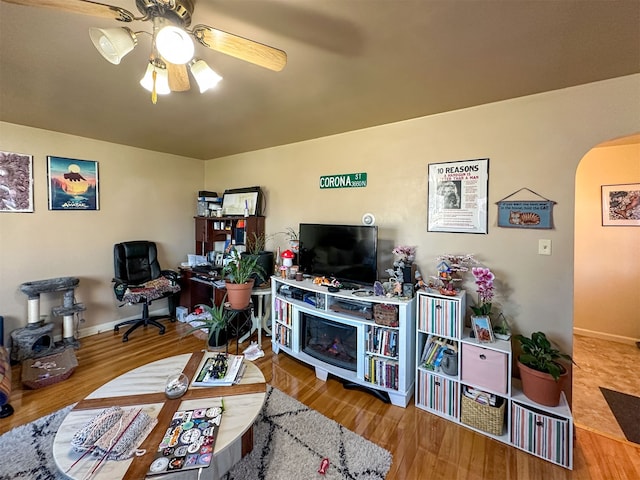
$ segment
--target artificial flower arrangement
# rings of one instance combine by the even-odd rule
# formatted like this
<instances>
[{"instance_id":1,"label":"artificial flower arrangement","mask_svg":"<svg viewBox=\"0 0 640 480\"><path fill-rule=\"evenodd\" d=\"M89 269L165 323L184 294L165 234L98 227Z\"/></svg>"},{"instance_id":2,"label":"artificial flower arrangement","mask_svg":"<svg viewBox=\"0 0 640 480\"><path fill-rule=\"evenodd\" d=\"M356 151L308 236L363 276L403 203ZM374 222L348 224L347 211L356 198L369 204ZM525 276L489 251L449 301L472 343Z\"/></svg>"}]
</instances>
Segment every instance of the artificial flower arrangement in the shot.
<instances>
[{"instance_id":1,"label":"artificial flower arrangement","mask_svg":"<svg viewBox=\"0 0 640 480\"><path fill-rule=\"evenodd\" d=\"M429 288L434 288L444 295L455 295L460 291L460 287L464 278L464 274L471 268L471 266L477 264L477 262L472 254L459 255L445 254L436 258L439 262L437 269L438 271L437 276L430 277L436 282L430 282Z\"/></svg>"},{"instance_id":2,"label":"artificial flower arrangement","mask_svg":"<svg viewBox=\"0 0 640 480\"><path fill-rule=\"evenodd\" d=\"M392 254L393 254L401 258L395 262L394 261L394 266L396 266L396 263L403 263L405 266L412 263L415 259L416 247L412 246L397 246L392 250Z\"/></svg>"}]
</instances>

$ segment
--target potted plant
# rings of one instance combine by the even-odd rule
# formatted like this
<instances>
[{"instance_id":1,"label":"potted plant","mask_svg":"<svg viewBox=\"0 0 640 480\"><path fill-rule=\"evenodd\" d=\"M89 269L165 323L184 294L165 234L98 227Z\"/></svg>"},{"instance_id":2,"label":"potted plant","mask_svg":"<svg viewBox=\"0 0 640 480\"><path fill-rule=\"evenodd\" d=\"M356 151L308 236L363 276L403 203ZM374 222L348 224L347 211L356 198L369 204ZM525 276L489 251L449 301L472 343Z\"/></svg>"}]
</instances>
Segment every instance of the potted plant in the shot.
<instances>
[{"instance_id":1,"label":"potted plant","mask_svg":"<svg viewBox=\"0 0 640 480\"><path fill-rule=\"evenodd\" d=\"M246 246L247 248L245 256L253 256L257 257L257 262L256 264L260 270L252 275L257 285L262 285L268 281L270 273L272 273L274 269L274 252L266 250L266 244L267 238L264 233L257 233L253 232L247 242Z\"/></svg>"},{"instance_id":2,"label":"potted plant","mask_svg":"<svg viewBox=\"0 0 640 480\"><path fill-rule=\"evenodd\" d=\"M241 310L247 307L250 303L251 291L253 287L255 274L264 274L263 270L258 264L258 257L250 255L242 255L234 249L231 252L231 258L223 268L228 301L232 309Z\"/></svg>"},{"instance_id":3,"label":"potted plant","mask_svg":"<svg viewBox=\"0 0 640 480\"><path fill-rule=\"evenodd\" d=\"M194 312L199 317L189 323L193 327L184 334L195 334L199 338L207 340L207 345L213 349L224 347L227 343L227 326L230 320L237 314L224 308L226 295L220 305L216 305L212 300L213 307L203 304L196 305Z\"/></svg>"},{"instance_id":4,"label":"potted plant","mask_svg":"<svg viewBox=\"0 0 640 480\"><path fill-rule=\"evenodd\" d=\"M507 341L511 339L511 330L504 314L500 312L497 319L496 323L493 327L493 332L496 338Z\"/></svg>"},{"instance_id":5,"label":"potted plant","mask_svg":"<svg viewBox=\"0 0 640 480\"><path fill-rule=\"evenodd\" d=\"M289 238L289 243L290 249L296 254L300 253L299 252L299 239L298 232L296 232L293 228L289 227L288 226L285 230L284 234Z\"/></svg>"},{"instance_id":6,"label":"potted plant","mask_svg":"<svg viewBox=\"0 0 640 480\"><path fill-rule=\"evenodd\" d=\"M545 406L557 406L560 400L560 396L564 382L568 375L568 369L559 361L563 359L575 363L570 355L554 348L543 332L533 332L530 338L517 334L514 338L519 341L523 352L518 358L518 365L522 382L523 393L532 400Z\"/></svg>"}]
</instances>

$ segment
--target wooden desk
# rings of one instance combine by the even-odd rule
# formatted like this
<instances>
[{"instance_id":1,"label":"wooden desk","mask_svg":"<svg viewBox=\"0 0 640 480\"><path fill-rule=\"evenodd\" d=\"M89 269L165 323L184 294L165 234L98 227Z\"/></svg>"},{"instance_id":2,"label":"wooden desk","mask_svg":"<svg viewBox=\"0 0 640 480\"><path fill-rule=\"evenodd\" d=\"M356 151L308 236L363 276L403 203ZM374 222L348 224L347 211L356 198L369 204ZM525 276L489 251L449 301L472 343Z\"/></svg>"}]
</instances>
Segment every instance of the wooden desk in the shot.
<instances>
[{"instance_id":1,"label":"wooden desk","mask_svg":"<svg viewBox=\"0 0 640 480\"><path fill-rule=\"evenodd\" d=\"M71 468L82 455L72 451L70 444L73 435L106 407L117 405L127 408L140 407L149 415L158 418L158 424L142 443L141 448L147 451L145 455L122 461L105 461L90 479L96 480L137 479L144 478L170 418L176 410L219 406L223 397L225 407L214 450L214 460L211 466L202 470L201 479L217 480L253 448L253 425L264 404L266 393L265 380L260 370L251 362L247 361L247 369L240 384L230 387L197 388L192 386L183 397L169 401L163 392L168 374L183 370L191 381L195 373L208 356L215 356L213 352L198 352L166 358L134 369L105 384L76 405L63 421L53 441L53 456L59 470L73 479L84 479L95 465L95 459L88 455ZM198 479L198 469L149 477L153 479Z\"/></svg>"},{"instance_id":2,"label":"wooden desk","mask_svg":"<svg viewBox=\"0 0 640 480\"><path fill-rule=\"evenodd\" d=\"M193 311L196 305L201 304L211 305L212 299L214 300L216 305L220 305L226 293L226 289L214 288L213 281L217 279L215 276L209 275L203 273L195 272L189 268L180 268L180 279L179 281L181 289L180 296L180 305L188 308L189 312Z\"/></svg>"}]
</instances>

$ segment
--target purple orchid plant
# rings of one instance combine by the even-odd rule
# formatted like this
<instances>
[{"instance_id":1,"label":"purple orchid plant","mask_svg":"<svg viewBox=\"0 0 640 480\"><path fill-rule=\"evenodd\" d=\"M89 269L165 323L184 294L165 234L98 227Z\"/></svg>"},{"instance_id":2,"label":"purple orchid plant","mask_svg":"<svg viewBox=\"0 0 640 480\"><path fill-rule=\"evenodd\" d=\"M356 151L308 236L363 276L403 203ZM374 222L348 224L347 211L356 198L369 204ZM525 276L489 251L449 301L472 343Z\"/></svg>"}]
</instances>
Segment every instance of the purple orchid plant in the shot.
<instances>
[{"instance_id":1,"label":"purple orchid plant","mask_svg":"<svg viewBox=\"0 0 640 480\"><path fill-rule=\"evenodd\" d=\"M478 296L478 305L470 307L476 316L489 316L491 312L492 304L491 302L494 295L494 281L495 277L489 268L477 267L472 267L472 273L475 279L476 289Z\"/></svg>"}]
</instances>

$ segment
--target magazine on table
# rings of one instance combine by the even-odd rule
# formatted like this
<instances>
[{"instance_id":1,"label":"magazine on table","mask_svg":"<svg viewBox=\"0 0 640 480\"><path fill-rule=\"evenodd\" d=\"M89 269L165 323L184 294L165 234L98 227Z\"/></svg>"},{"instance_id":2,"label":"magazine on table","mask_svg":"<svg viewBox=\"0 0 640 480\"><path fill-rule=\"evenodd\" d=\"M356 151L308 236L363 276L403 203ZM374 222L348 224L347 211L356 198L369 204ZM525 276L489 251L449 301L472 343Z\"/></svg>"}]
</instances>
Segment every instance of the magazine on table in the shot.
<instances>
[{"instance_id":1,"label":"magazine on table","mask_svg":"<svg viewBox=\"0 0 640 480\"><path fill-rule=\"evenodd\" d=\"M240 355L224 354L219 354L215 356L207 358L205 362L196 375L192 383L193 386L229 386L238 382L244 372L243 363L244 356Z\"/></svg>"},{"instance_id":2,"label":"magazine on table","mask_svg":"<svg viewBox=\"0 0 640 480\"><path fill-rule=\"evenodd\" d=\"M174 415L163 439L159 445L154 459L149 468L147 475L154 475L208 467L211 463L223 411L222 407L209 407L177 411Z\"/></svg>"}]
</instances>

